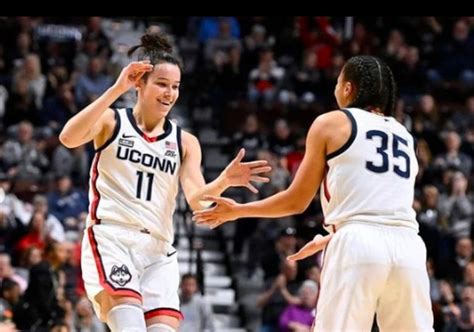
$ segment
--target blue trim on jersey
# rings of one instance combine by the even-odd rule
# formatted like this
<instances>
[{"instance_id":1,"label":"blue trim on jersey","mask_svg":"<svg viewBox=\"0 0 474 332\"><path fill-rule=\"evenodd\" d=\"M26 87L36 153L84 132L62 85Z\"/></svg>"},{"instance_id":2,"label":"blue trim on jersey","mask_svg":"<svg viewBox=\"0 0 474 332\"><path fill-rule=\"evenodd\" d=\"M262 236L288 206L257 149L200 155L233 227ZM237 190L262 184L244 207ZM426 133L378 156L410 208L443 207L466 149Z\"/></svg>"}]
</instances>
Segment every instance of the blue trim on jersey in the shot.
<instances>
[{"instance_id":1,"label":"blue trim on jersey","mask_svg":"<svg viewBox=\"0 0 474 332\"><path fill-rule=\"evenodd\" d=\"M182 131L180 127L179 126L175 126L177 127L177 134L176 132L177 138L178 150L179 152L181 164L182 164L183 160L183 151L182 147L181 132Z\"/></svg>"},{"instance_id":2,"label":"blue trim on jersey","mask_svg":"<svg viewBox=\"0 0 474 332\"><path fill-rule=\"evenodd\" d=\"M345 109L341 109L342 113L343 111L349 119L351 123L351 134L348 140L342 147L326 156L326 160L329 160L341 154L345 151L351 146L355 139L357 135L357 124L354 117L351 112Z\"/></svg>"},{"instance_id":3,"label":"blue trim on jersey","mask_svg":"<svg viewBox=\"0 0 474 332\"><path fill-rule=\"evenodd\" d=\"M113 109L115 117L116 122L112 136L101 146L95 150L96 153L101 151L103 150L113 142L117 136L119 132L121 124L120 116L117 110L115 109Z\"/></svg>"},{"instance_id":4,"label":"blue trim on jersey","mask_svg":"<svg viewBox=\"0 0 474 332\"><path fill-rule=\"evenodd\" d=\"M153 142L163 139L169 135L171 133L172 129L172 125L169 120L165 118L164 128L164 132L161 134L155 137L151 137L146 134L141 130L136 122L136 120L133 115L133 111L132 108L127 108L127 115L129 120L132 125L132 126L138 133L141 137L149 137L155 141Z\"/></svg>"}]
</instances>

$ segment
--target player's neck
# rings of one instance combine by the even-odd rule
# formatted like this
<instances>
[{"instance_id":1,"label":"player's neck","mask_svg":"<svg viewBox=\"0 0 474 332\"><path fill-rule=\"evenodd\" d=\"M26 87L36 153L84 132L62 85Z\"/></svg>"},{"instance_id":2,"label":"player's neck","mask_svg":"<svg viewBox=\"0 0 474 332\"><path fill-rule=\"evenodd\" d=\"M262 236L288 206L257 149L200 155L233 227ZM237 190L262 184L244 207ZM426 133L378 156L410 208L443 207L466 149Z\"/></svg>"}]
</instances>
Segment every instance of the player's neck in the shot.
<instances>
[{"instance_id":1,"label":"player's neck","mask_svg":"<svg viewBox=\"0 0 474 332\"><path fill-rule=\"evenodd\" d=\"M136 120L136 122L140 129L147 134L153 134L154 137L162 133L163 131L165 121L165 117L157 117L153 115L148 112L141 112L136 109L133 110L133 115Z\"/></svg>"},{"instance_id":2,"label":"player's neck","mask_svg":"<svg viewBox=\"0 0 474 332\"><path fill-rule=\"evenodd\" d=\"M385 114L378 108L371 108L369 111L369 112L374 114L377 115L381 116L385 116Z\"/></svg>"}]
</instances>

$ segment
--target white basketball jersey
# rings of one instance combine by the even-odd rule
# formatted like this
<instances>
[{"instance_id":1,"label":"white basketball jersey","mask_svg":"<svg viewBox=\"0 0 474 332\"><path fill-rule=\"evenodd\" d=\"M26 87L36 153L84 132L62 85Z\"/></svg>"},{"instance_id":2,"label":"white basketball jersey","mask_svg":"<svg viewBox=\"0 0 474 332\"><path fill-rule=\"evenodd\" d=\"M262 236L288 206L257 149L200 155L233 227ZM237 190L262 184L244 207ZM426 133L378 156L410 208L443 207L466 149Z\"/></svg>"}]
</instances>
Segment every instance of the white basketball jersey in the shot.
<instances>
[{"instance_id":1,"label":"white basketball jersey","mask_svg":"<svg viewBox=\"0 0 474 332\"><path fill-rule=\"evenodd\" d=\"M352 124L352 132L348 141L343 147L327 156L327 173L321 185L321 200L325 219L324 226L337 225L349 221L357 221L393 225L407 226L419 230L415 212L412 207L414 196L414 184L418 169L418 165L414 145L414 139L404 126L391 117L380 116L357 108L343 109Z\"/></svg>"},{"instance_id":2,"label":"white basketball jersey","mask_svg":"<svg viewBox=\"0 0 474 332\"><path fill-rule=\"evenodd\" d=\"M97 149L90 173L89 206L89 225L93 223L100 223L102 219L112 222L143 228L158 238L172 243L174 234L173 225L173 214L175 207L175 200L178 190L179 171L182 157L181 138L181 129L174 123L166 119L164 127L164 133L156 137L150 137L143 133L138 126L132 113L132 108L115 110L116 126L112 137L101 147Z\"/></svg>"}]
</instances>

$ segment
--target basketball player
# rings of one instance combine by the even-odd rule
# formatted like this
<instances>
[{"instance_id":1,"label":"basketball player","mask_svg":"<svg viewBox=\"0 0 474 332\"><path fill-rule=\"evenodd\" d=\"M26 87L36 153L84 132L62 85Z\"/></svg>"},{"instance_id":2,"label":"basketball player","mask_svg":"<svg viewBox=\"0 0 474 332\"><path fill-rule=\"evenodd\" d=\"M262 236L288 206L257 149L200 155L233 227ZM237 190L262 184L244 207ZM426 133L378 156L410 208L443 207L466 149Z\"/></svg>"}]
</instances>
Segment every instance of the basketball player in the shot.
<instances>
[{"instance_id":1,"label":"basketball player","mask_svg":"<svg viewBox=\"0 0 474 332\"><path fill-rule=\"evenodd\" d=\"M188 203L194 209L201 209L203 194L219 195L229 186L246 186L255 193L256 189L249 181L265 182L269 180L258 175L271 169L265 161L240 163L246 152L242 149L216 180L206 185L200 169L201 159L200 144L195 137L166 118L178 98L181 74L180 63L172 53L171 45L163 35L147 34L141 38L141 45L130 48L129 55L137 51L139 61L133 62L123 69L114 85L88 106L67 122L60 135L61 142L71 149L93 140L96 151L90 174L90 209L82 249L82 270L87 292L99 317L106 322L112 331L138 331L161 332L177 331L181 317L178 295L179 273L176 251L172 246L174 234L172 221L179 180ZM111 104L131 87L137 90L137 102L133 109L110 109Z\"/></svg>"},{"instance_id":2,"label":"basketball player","mask_svg":"<svg viewBox=\"0 0 474 332\"><path fill-rule=\"evenodd\" d=\"M218 204L214 207L195 213L194 219L199 223L215 227L225 222L244 217L280 217L303 212L307 207L320 187L326 229L331 233L325 237L317 237L293 258L300 259L325 247L325 255L321 278L321 290L318 302L314 331L370 331L376 313L380 331L432 331L433 319L429 294L429 283L426 268L426 247L418 234L418 225L412 207L415 177L418 170L413 138L402 125L390 116L394 108L396 87L391 70L384 62L372 56L359 56L349 59L340 73L335 90L335 96L340 109L321 115L313 123L308 133L305 156L292 184L285 190L263 200L240 205L228 198L206 197Z\"/></svg>"}]
</instances>

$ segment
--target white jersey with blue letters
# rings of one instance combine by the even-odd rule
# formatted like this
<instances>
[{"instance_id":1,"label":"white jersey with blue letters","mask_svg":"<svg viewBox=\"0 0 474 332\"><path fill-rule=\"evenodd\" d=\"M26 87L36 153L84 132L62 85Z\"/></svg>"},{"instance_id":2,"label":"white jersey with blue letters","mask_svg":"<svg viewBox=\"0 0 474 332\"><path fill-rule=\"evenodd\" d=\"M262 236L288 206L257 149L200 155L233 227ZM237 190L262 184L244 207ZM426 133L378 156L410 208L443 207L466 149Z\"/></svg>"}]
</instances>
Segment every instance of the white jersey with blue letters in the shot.
<instances>
[{"instance_id":1,"label":"white jersey with blue letters","mask_svg":"<svg viewBox=\"0 0 474 332\"><path fill-rule=\"evenodd\" d=\"M150 137L141 131L137 124L130 108L115 110L116 126L112 137L101 147L97 149L90 173L90 186L89 193L90 205L89 224L100 223L102 219L108 222L121 224L140 228L150 232L154 236L169 243L173 243L173 215L175 208L175 201L178 190L179 172L182 157L181 138L181 129L173 122L165 118L164 133L156 137Z\"/></svg>"},{"instance_id":2,"label":"white jersey with blue letters","mask_svg":"<svg viewBox=\"0 0 474 332\"><path fill-rule=\"evenodd\" d=\"M348 141L343 147L327 156L327 173L321 185L321 199L326 225L333 225L337 228L339 224L350 221L356 221L405 226L418 230L415 212L412 207L414 196L414 182L418 171L418 167L413 138L406 128L392 117L381 116L356 108L342 109L352 122L352 133Z\"/></svg>"}]
</instances>

